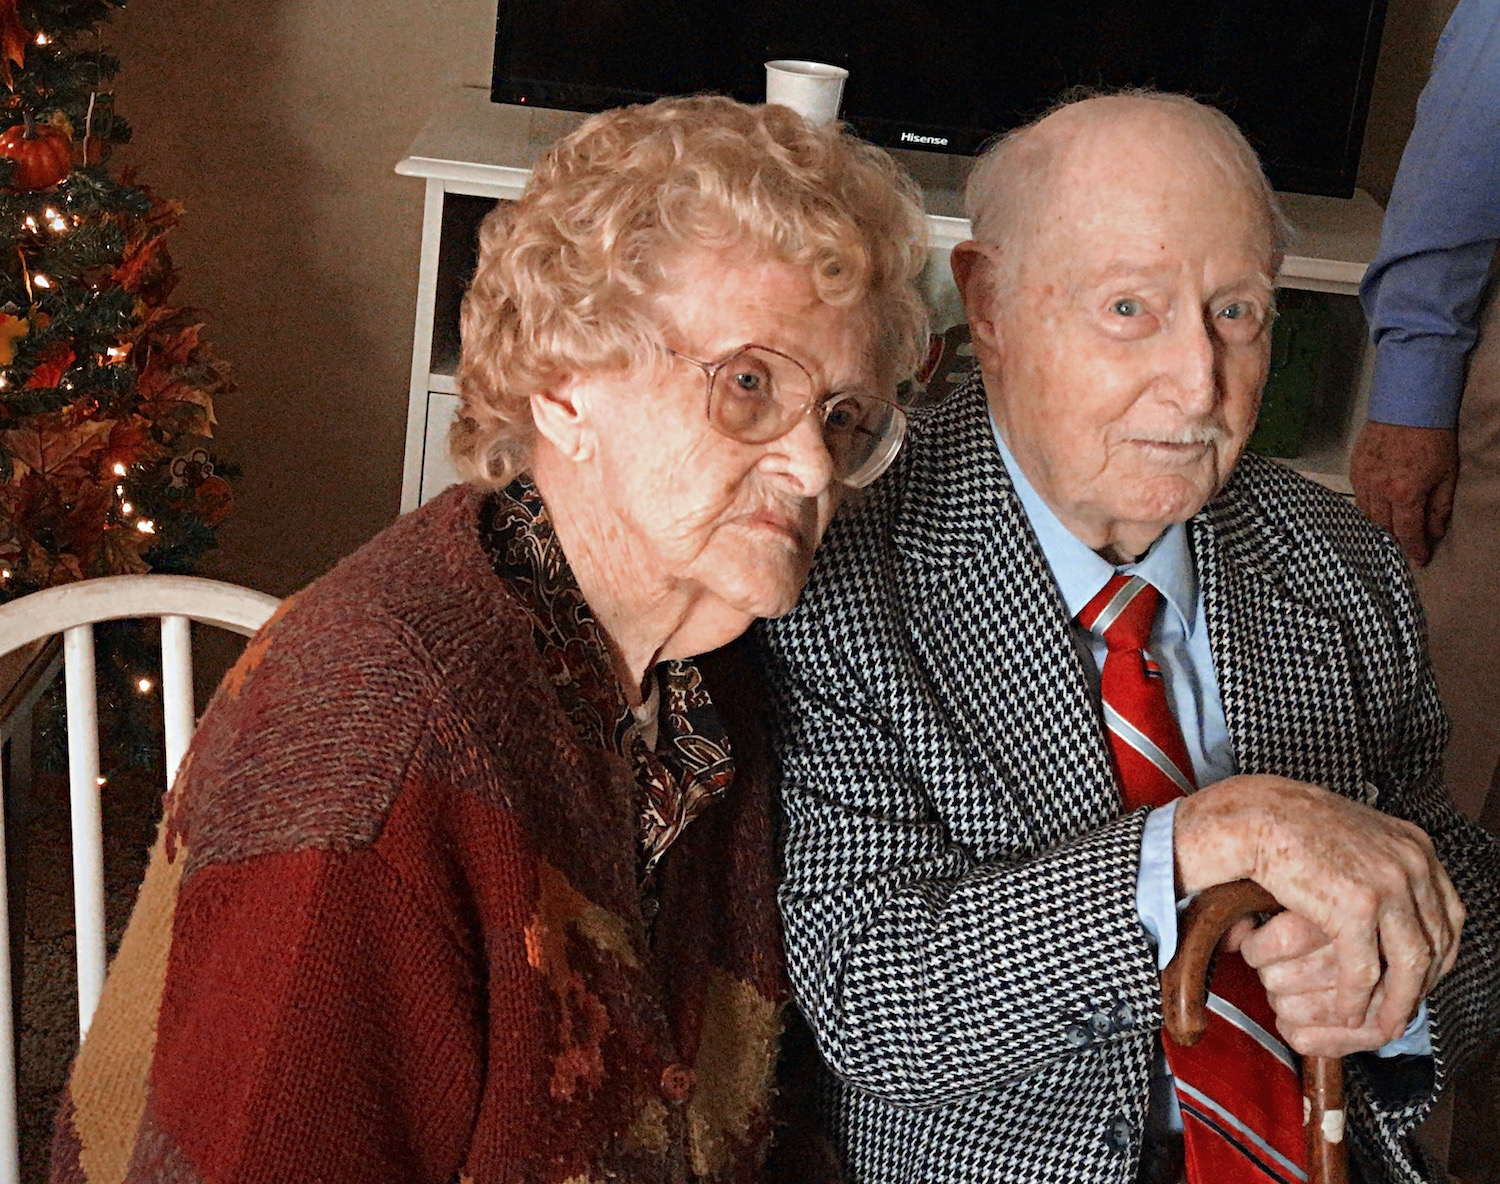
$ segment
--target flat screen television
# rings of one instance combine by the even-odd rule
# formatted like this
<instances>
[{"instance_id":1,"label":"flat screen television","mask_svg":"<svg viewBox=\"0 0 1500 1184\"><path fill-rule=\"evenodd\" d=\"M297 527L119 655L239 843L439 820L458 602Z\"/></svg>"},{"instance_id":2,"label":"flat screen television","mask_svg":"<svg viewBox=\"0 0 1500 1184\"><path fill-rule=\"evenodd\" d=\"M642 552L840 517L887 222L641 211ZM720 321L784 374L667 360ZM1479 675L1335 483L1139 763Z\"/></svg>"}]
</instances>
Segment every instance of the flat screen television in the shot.
<instances>
[{"instance_id":1,"label":"flat screen television","mask_svg":"<svg viewBox=\"0 0 1500 1184\"><path fill-rule=\"evenodd\" d=\"M828 61L850 69L841 115L863 136L883 145L971 155L993 136L1038 115L1070 86L1150 86L1193 94L1228 111L1262 155L1274 184L1284 190L1340 196L1352 195L1385 10L1385 0L862 0L499 0L492 94L495 101L591 111L672 94L719 91L750 102L764 99L764 61L785 57Z\"/></svg>"}]
</instances>

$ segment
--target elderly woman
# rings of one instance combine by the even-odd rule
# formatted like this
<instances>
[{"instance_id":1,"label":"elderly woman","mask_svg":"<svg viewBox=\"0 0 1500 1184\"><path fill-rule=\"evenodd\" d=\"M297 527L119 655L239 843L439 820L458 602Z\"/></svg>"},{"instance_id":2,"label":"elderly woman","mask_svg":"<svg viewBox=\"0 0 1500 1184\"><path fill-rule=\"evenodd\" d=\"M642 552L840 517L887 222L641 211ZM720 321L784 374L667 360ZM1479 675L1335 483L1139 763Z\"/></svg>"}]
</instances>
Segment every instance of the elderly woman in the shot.
<instances>
[{"instance_id":1,"label":"elderly woman","mask_svg":"<svg viewBox=\"0 0 1500 1184\"><path fill-rule=\"evenodd\" d=\"M910 186L881 152L783 110L698 97L595 116L542 160L524 199L490 217L463 317L462 412L453 447L472 479L400 521L284 607L222 684L169 799L150 871L63 1104L52 1174L56 1181L250 1182L751 1181L774 1133L769 1104L785 990L775 909L767 769L755 728L757 705L731 643L756 617L784 613L796 599L840 489L868 484L892 459L905 426L892 395L926 339L916 290L923 223Z\"/></svg>"}]
</instances>

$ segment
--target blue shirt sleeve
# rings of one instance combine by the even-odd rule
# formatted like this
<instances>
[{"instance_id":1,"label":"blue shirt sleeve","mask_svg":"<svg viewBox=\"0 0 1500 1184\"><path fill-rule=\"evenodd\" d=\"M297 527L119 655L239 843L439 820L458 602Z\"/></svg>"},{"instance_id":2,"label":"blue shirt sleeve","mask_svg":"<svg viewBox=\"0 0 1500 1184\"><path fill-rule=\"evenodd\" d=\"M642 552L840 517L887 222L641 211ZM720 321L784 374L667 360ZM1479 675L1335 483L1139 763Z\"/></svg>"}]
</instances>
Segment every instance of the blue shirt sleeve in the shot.
<instances>
[{"instance_id":1,"label":"blue shirt sleeve","mask_svg":"<svg viewBox=\"0 0 1500 1184\"><path fill-rule=\"evenodd\" d=\"M1376 1050L1376 1056L1387 1058L1403 1055L1433 1056L1429 1025L1427 1004L1424 999L1420 1004L1417 1012L1402 1036Z\"/></svg>"},{"instance_id":2,"label":"blue shirt sleeve","mask_svg":"<svg viewBox=\"0 0 1500 1184\"><path fill-rule=\"evenodd\" d=\"M1142 837L1140 865L1138 870L1136 902L1140 920L1157 950L1158 968L1164 969L1175 953L1177 942L1177 918L1173 838L1176 800L1152 811L1147 819Z\"/></svg>"},{"instance_id":3,"label":"blue shirt sleeve","mask_svg":"<svg viewBox=\"0 0 1500 1184\"><path fill-rule=\"evenodd\" d=\"M1500 0L1461 0L1440 40L1432 74L1419 100L1415 126L1402 158L1384 224L1380 248L1363 281L1361 295L1376 351L1369 417L1378 422L1435 428L1456 427L1467 357L1475 341L1479 306L1500 232Z\"/></svg>"}]
</instances>

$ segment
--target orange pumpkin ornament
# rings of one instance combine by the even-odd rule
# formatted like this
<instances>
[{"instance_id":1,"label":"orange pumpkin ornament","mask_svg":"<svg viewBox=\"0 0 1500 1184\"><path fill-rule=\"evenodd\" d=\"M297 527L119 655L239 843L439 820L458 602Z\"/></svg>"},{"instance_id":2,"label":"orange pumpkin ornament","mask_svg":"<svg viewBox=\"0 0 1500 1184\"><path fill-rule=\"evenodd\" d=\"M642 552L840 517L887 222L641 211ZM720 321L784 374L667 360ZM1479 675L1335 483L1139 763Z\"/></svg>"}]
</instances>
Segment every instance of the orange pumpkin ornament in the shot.
<instances>
[{"instance_id":1,"label":"orange pumpkin ornament","mask_svg":"<svg viewBox=\"0 0 1500 1184\"><path fill-rule=\"evenodd\" d=\"M56 185L67 177L73 165L71 139L64 131L50 125L16 125L0 134L0 157L16 161L8 192L22 192L43 189Z\"/></svg>"}]
</instances>

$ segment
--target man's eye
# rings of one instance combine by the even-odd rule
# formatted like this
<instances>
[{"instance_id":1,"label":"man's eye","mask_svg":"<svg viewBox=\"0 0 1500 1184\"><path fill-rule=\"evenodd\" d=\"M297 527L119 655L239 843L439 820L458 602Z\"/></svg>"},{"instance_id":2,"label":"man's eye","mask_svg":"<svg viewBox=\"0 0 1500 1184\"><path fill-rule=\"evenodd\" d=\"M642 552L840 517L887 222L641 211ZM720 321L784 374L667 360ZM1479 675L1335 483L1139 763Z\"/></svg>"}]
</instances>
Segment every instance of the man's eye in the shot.
<instances>
[{"instance_id":1,"label":"man's eye","mask_svg":"<svg viewBox=\"0 0 1500 1184\"><path fill-rule=\"evenodd\" d=\"M1134 298L1120 298L1113 301L1110 306L1111 311L1117 315L1124 317L1135 317L1141 315L1145 310L1142 302Z\"/></svg>"},{"instance_id":2,"label":"man's eye","mask_svg":"<svg viewBox=\"0 0 1500 1184\"><path fill-rule=\"evenodd\" d=\"M1265 307L1254 300L1237 300L1223 305L1215 312L1215 320L1220 326L1220 331L1229 341L1256 341L1265 330L1269 317Z\"/></svg>"}]
</instances>

